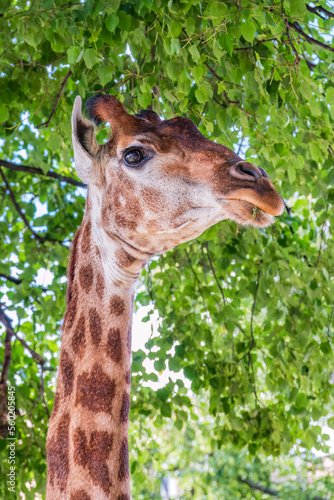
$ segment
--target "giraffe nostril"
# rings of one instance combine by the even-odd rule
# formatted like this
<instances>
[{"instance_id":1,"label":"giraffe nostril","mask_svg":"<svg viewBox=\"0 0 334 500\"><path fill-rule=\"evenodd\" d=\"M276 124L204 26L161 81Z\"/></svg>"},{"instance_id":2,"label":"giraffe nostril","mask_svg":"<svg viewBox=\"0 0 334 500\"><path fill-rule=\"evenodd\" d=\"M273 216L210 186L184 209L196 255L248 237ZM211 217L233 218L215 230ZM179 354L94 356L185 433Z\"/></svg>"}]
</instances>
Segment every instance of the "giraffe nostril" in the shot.
<instances>
[{"instance_id":1,"label":"giraffe nostril","mask_svg":"<svg viewBox=\"0 0 334 500\"><path fill-rule=\"evenodd\" d=\"M242 172L240 173L245 174L254 178L259 179L263 176L262 172L255 166L245 161L240 161L242 162L238 162L235 166L237 171Z\"/></svg>"},{"instance_id":2,"label":"giraffe nostril","mask_svg":"<svg viewBox=\"0 0 334 500\"><path fill-rule=\"evenodd\" d=\"M268 174L266 172L262 167L258 167L258 168L263 175L263 177L269 178Z\"/></svg>"}]
</instances>

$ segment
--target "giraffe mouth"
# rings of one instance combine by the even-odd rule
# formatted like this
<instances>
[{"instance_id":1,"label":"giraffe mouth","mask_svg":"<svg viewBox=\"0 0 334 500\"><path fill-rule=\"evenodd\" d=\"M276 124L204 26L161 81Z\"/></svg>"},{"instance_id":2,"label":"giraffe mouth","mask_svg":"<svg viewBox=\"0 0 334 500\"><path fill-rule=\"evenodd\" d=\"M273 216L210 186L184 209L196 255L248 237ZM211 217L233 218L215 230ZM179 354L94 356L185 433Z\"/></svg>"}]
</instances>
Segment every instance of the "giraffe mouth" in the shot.
<instances>
[{"instance_id":1,"label":"giraffe mouth","mask_svg":"<svg viewBox=\"0 0 334 500\"><path fill-rule=\"evenodd\" d=\"M257 227L265 227L273 224L276 220L274 216L253 203L249 201L243 200L236 198L235 199L231 198L232 199L220 199L219 202L227 203L231 204L229 208L233 211L229 217L230 218L239 224L247 226L249 225Z\"/></svg>"}]
</instances>

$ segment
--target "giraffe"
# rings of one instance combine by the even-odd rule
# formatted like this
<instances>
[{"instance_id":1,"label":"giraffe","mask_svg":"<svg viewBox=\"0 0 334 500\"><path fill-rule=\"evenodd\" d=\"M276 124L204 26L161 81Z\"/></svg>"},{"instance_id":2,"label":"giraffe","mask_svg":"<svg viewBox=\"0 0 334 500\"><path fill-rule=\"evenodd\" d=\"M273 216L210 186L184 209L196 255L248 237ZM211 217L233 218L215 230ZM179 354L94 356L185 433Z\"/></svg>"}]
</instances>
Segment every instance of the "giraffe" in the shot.
<instances>
[{"instance_id":1,"label":"giraffe","mask_svg":"<svg viewBox=\"0 0 334 500\"><path fill-rule=\"evenodd\" d=\"M265 227L284 211L284 204L264 170L244 161L230 149L205 138L190 119L181 116L164 121L152 110L143 110L137 115L130 115L114 96L101 94L89 98L86 104L90 120L83 117L80 97L76 97L72 117L72 135L75 164L78 175L88 186L86 207L82 223L73 240L68 272L67 306L64 318L58 383L47 439L48 485L47 500L130 500L128 436L130 400L131 359L131 326L135 286L141 272L150 257L196 237L213 224L228 218L240 224ZM112 134L107 144L99 145L96 140L93 123L110 122Z\"/></svg>"}]
</instances>

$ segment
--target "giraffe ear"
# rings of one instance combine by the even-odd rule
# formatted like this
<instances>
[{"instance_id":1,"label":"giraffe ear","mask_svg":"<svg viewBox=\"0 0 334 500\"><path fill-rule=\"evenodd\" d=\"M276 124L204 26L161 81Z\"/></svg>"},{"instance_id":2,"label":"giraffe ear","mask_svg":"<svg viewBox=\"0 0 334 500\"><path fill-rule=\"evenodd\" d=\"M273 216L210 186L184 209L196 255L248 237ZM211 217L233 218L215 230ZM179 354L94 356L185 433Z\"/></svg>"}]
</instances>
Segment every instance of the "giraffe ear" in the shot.
<instances>
[{"instance_id":1,"label":"giraffe ear","mask_svg":"<svg viewBox=\"0 0 334 500\"><path fill-rule=\"evenodd\" d=\"M83 117L81 109L82 105L81 97L77 96L75 100L72 115L72 138L74 154L75 167L78 175L84 182L89 183L94 180L94 160L100 147L96 141L94 125L88 120Z\"/></svg>"},{"instance_id":2,"label":"giraffe ear","mask_svg":"<svg viewBox=\"0 0 334 500\"><path fill-rule=\"evenodd\" d=\"M136 130L140 125L141 120L129 114L125 109L122 103L112 95L104 94L97 94L92 96L86 101L85 106L90 120L98 125L104 122L109 122L111 127L112 132L114 135L117 131L121 131L124 133L131 133L132 130Z\"/></svg>"}]
</instances>

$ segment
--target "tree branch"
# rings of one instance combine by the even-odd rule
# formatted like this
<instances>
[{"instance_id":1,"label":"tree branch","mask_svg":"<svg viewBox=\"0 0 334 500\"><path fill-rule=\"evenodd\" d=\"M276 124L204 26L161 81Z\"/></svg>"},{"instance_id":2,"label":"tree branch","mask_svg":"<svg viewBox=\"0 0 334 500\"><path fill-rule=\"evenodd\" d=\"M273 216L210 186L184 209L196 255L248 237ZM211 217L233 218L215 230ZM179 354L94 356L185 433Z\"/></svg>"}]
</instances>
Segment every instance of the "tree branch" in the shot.
<instances>
[{"instance_id":1,"label":"tree branch","mask_svg":"<svg viewBox=\"0 0 334 500\"><path fill-rule=\"evenodd\" d=\"M279 496L279 492L270 488L266 486L264 486L258 483L256 483L248 479L243 479L242 477L238 476L238 481L247 485L251 488L262 492L268 494L272 496Z\"/></svg>"},{"instance_id":2,"label":"tree branch","mask_svg":"<svg viewBox=\"0 0 334 500\"><path fill-rule=\"evenodd\" d=\"M3 274L5 273L0 273L0 278L4 278L6 280L18 285L19 284L23 281L22 280L9 275Z\"/></svg>"},{"instance_id":3,"label":"tree branch","mask_svg":"<svg viewBox=\"0 0 334 500\"><path fill-rule=\"evenodd\" d=\"M311 7L310 5L306 4L306 7L308 11L313 13L322 18L322 19L326 19L324 17L319 14L319 11L323 13L328 17L330 18L334 18L334 13L331 12L327 10L323 7L319 5L320 6Z\"/></svg>"},{"instance_id":4,"label":"tree branch","mask_svg":"<svg viewBox=\"0 0 334 500\"><path fill-rule=\"evenodd\" d=\"M64 89L68 79L72 73L72 72L70 69L66 76L61 85L60 89L58 93L53 107L50 115L47 121L40 124L35 128L39 128L43 126L47 127L49 124L56 110L62 93Z\"/></svg>"},{"instance_id":5,"label":"tree branch","mask_svg":"<svg viewBox=\"0 0 334 500\"><path fill-rule=\"evenodd\" d=\"M0 278L4 278L4 279L13 283L17 285L21 284L23 280L19 278L16 278L12 276L4 274L5 273L0 273ZM46 287L42 287L41 290L44 292L46 292L50 290Z\"/></svg>"},{"instance_id":6,"label":"tree branch","mask_svg":"<svg viewBox=\"0 0 334 500\"><path fill-rule=\"evenodd\" d=\"M32 349L24 340L19 337L12 327L12 321L6 314L2 308L0 302L0 322L4 325L6 332L5 341L4 360L1 379L0 382L0 398L1 396L0 405L1 412L0 435L4 438L6 438L8 430L7 425L7 381L11 358L11 340L13 336L22 344L24 348L28 350L35 362L40 365L41 371L39 394L29 413L30 414L40 398L42 399L48 418L50 418L50 413L44 395L44 374L45 370L53 370L53 368L45 367L46 360L39 354Z\"/></svg>"},{"instance_id":7,"label":"tree branch","mask_svg":"<svg viewBox=\"0 0 334 500\"><path fill-rule=\"evenodd\" d=\"M311 37L304 32L297 23L290 22L290 21L286 19L286 24L297 32L303 37L305 38L305 40L312 44L315 44L327 50L334 52L334 47L330 47L330 46L312 37Z\"/></svg>"},{"instance_id":8,"label":"tree branch","mask_svg":"<svg viewBox=\"0 0 334 500\"><path fill-rule=\"evenodd\" d=\"M25 214L20 207L15 197L15 195L0 166L0 174L4 182L9 193L9 195L16 209L24 223L30 232L38 241L43 242L47 241L52 242L57 242L63 245L62 241L49 238L42 236L41 236L31 227L29 222Z\"/></svg>"},{"instance_id":9,"label":"tree branch","mask_svg":"<svg viewBox=\"0 0 334 500\"><path fill-rule=\"evenodd\" d=\"M16 171L21 171L26 172L30 174L36 174L56 179L61 182L65 182L72 185L85 188L87 187L86 184L79 181L70 177L61 175L54 172L50 170L46 173L45 173L39 168L21 165L22 164L17 164L0 159L0 167L4 167Z\"/></svg>"}]
</instances>

